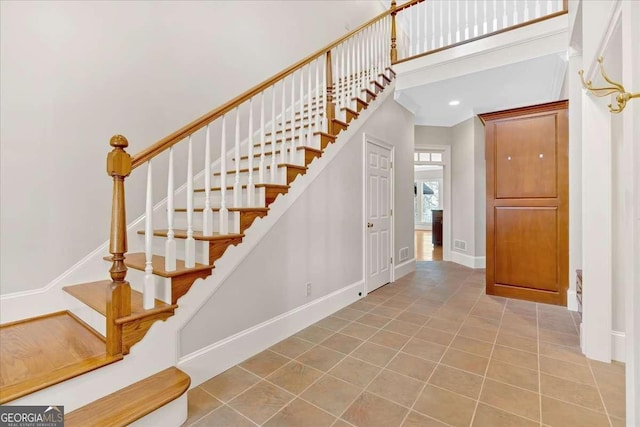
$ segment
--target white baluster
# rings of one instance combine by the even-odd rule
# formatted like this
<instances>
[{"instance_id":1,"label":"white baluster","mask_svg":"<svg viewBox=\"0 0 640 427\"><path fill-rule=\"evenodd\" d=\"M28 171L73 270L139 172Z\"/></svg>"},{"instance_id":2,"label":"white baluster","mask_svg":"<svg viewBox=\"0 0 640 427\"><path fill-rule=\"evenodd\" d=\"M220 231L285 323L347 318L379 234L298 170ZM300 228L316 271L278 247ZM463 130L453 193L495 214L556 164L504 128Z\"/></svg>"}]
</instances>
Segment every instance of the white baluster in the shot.
<instances>
[{"instance_id":1,"label":"white baluster","mask_svg":"<svg viewBox=\"0 0 640 427\"><path fill-rule=\"evenodd\" d=\"M195 241L193 237L193 168L192 137L190 134L188 141L187 177L187 237L185 241L185 267L192 268L195 266Z\"/></svg>"},{"instance_id":2,"label":"white baluster","mask_svg":"<svg viewBox=\"0 0 640 427\"><path fill-rule=\"evenodd\" d=\"M307 98L309 105L313 97L312 86L312 78L313 62L310 62L308 66L307 94ZM310 142L313 130L312 125L312 113L311 109L308 109L307 114L307 141L306 145L311 146ZM314 96L318 103L322 102L321 101L320 96ZM304 109L303 103L300 108L302 112ZM316 111L316 116L319 111L319 107Z\"/></svg>"},{"instance_id":3,"label":"white baluster","mask_svg":"<svg viewBox=\"0 0 640 427\"><path fill-rule=\"evenodd\" d=\"M326 102L324 102L324 89L321 93L320 80L320 76L321 68L322 64L321 57L318 57L315 63L316 72L315 73L315 92L317 100L322 98L323 102L323 108L326 109ZM319 132L323 129L320 128L320 110L315 111L314 132ZM311 114L311 111L308 112Z\"/></svg>"},{"instance_id":4,"label":"white baluster","mask_svg":"<svg viewBox=\"0 0 640 427\"><path fill-rule=\"evenodd\" d=\"M272 87L271 125L271 135L272 139L271 144L271 154L272 152L270 167L270 182L272 183L276 182L276 157L277 153L276 148L276 117L275 113L276 109L276 86L275 83Z\"/></svg>"},{"instance_id":5,"label":"white baluster","mask_svg":"<svg viewBox=\"0 0 640 427\"><path fill-rule=\"evenodd\" d=\"M483 34L486 34L488 31L488 23L487 4L488 0L483 0Z\"/></svg>"},{"instance_id":6,"label":"white baluster","mask_svg":"<svg viewBox=\"0 0 640 427\"><path fill-rule=\"evenodd\" d=\"M439 25L440 30L439 43L439 47L445 46L444 45L444 21L443 17L444 9L444 2L439 2L440 16L440 27Z\"/></svg>"},{"instance_id":7,"label":"white baluster","mask_svg":"<svg viewBox=\"0 0 640 427\"><path fill-rule=\"evenodd\" d=\"M248 165L249 173L247 186L246 190L247 194L246 206L250 207L254 206L255 185L253 175L254 174L253 167L253 161L254 157L253 148L253 136L254 132L253 127L253 97L249 101L249 116L248 143L247 141L248 149Z\"/></svg>"},{"instance_id":8,"label":"white baluster","mask_svg":"<svg viewBox=\"0 0 640 427\"><path fill-rule=\"evenodd\" d=\"M347 40L344 44L347 51L346 68L346 75L343 76L342 86L342 90L345 95L345 107L353 107L350 103L351 98L352 98L350 90L351 88L350 82L351 74L351 64L352 64L351 60L352 52L350 44L350 40Z\"/></svg>"},{"instance_id":9,"label":"white baluster","mask_svg":"<svg viewBox=\"0 0 640 427\"><path fill-rule=\"evenodd\" d=\"M304 66L300 70L300 89L299 98L300 120L299 138L297 146L299 147L305 145L305 138L304 140L305 129L304 124L305 126L304 100ZM292 164L296 164L296 155L297 151L294 151L294 155L292 155ZM320 100L315 98L316 108L317 111L320 107ZM308 111L310 114L311 110L309 107Z\"/></svg>"},{"instance_id":10,"label":"white baluster","mask_svg":"<svg viewBox=\"0 0 640 427\"><path fill-rule=\"evenodd\" d=\"M547 8L546 6L547 11L547 15L552 13L552 8L553 8L552 4L552 0L547 0Z\"/></svg>"},{"instance_id":11,"label":"white baluster","mask_svg":"<svg viewBox=\"0 0 640 427\"><path fill-rule=\"evenodd\" d=\"M474 22L473 33L473 37L477 37L479 35L478 30L479 30L478 21L479 17L478 16L478 0L474 0Z\"/></svg>"},{"instance_id":12,"label":"white baluster","mask_svg":"<svg viewBox=\"0 0 640 427\"><path fill-rule=\"evenodd\" d=\"M235 176L233 190L233 206L237 208L237 207L241 207L242 203L241 200L242 190L240 182L240 166L241 162L240 145L240 120L239 107L236 107L235 134L234 156L235 158Z\"/></svg>"},{"instance_id":13,"label":"white baluster","mask_svg":"<svg viewBox=\"0 0 640 427\"><path fill-rule=\"evenodd\" d=\"M456 26L455 39L456 43L457 43L461 41L460 15L460 0L455 0L456 2Z\"/></svg>"},{"instance_id":14,"label":"white baluster","mask_svg":"<svg viewBox=\"0 0 640 427\"><path fill-rule=\"evenodd\" d=\"M429 2L424 2L419 5L422 7L423 13L423 51L421 52L426 52L429 50L428 47L428 24L427 26L428 18L428 10Z\"/></svg>"},{"instance_id":15,"label":"white baluster","mask_svg":"<svg viewBox=\"0 0 640 427\"><path fill-rule=\"evenodd\" d=\"M341 66L336 79L334 80L335 84L336 91L335 92L338 99L338 112L342 108L346 106L344 102L346 98L346 90L345 79L347 72L347 58L348 60L347 43L345 42L340 45L341 51Z\"/></svg>"},{"instance_id":16,"label":"white baluster","mask_svg":"<svg viewBox=\"0 0 640 427\"><path fill-rule=\"evenodd\" d=\"M465 21L464 40L470 39L469 38L469 33L470 31L468 14L469 10L469 2L468 0L464 2L465 14Z\"/></svg>"},{"instance_id":17,"label":"white baluster","mask_svg":"<svg viewBox=\"0 0 640 427\"><path fill-rule=\"evenodd\" d=\"M327 79L326 54L321 56L320 65L323 78L322 81L322 88L321 86L324 107L322 117L322 129L324 132L328 132L328 126L329 126L326 113L328 107L327 100ZM337 50L334 50L335 56L337 59ZM331 102L335 102L335 100Z\"/></svg>"},{"instance_id":18,"label":"white baluster","mask_svg":"<svg viewBox=\"0 0 640 427\"><path fill-rule=\"evenodd\" d=\"M259 183L265 183L265 163L266 159L265 152L265 131L266 133L265 124L265 104L266 90L262 92L261 98L260 117L260 151L259 174ZM251 155L253 151L253 147L249 149Z\"/></svg>"},{"instance_id":19,"label":"white baluster","mask_svg":"<svg viewBox=\"0 0 640 427\"><path fill-rule=\"evenodd\" d=\"M497 31L498 27L498 15L497 0L493 0L493 23L492 27L493 31Z\"/></svg>"},{"instance_id":20,"label":"white baluster","mask_svg":"<svg viewBox=\"0 0 640 427\"><path fill-rule=\"evenodd\" d=\"M211 205L211 199L210 195L211 189L211 185L210 181L211 175L211 156L210 149L211 151L210 134L210 126L206 125L205 150L205 175L204 179L205 183L205 204L203 212L203 235L210 236L213 234L213 213Z\"/></svg>"},{"instance_id":21,"label":"white baluster","mask_svg":"<svg viewBox=\"0 0 640 427\"><path fill-rule=\"evenodd\" d=\"M437 3L435 2L428 2L431 6L431 50L435 50L436 48L436 31L435 27L436 7Z\"/></svg>"},{"instance_id":22,"label":"white baluster","mask_svg":"<svg viewBox=\"0 0 640 427\"><path fill-rule=\"evenodd\" d=\"M507 4L507 0L503 0L503 19L502 28L507 28L508 26Z\"/></svg>"},{"instance_id":23,"label":"white baluster","mask_svg":"<svg viewBox=\"0 0 640 427\"><path fill-rule=\"evenodd\" d=\"M221 143L220 170L220 182L221 194L219 216L219 233L223 235L228 234L229 226L228 228L229 218L226 200L226 183L227 173L226 164L227 160L226 137L226 115L222 115Z\"/></svg>"},{"instance_id":24,"label":"white baluster","mask_svg":"<svg viewBox=\"0 0 640 427\"><path fill-rule=\"evenodd\" d=\"M360 31L356 36L356 54L357 58L356 69L356 92L359 96L362 92L364 83L363 80L364 79L363 72L363 62L364 46L363 48L364 40L364 32Z\"/></svg>"},{"instance_id":25,"label":"white baluster","mask_svg":"<svg viewBox=\"0 0 640 427\"><path fill-rule=\"evenodd\" d=\"M152 193L153 189L152 180L152 164L150 159L147 163L148 167L147 172L146 204L145 217L145 274L143 292L143 308L147 310L155 307L155 281L153 275L153 269L152 260L153 254L152 250L153 244L153 204Z\"/></svg>"},{"instance_id":26,"label":"white baluster","mask_svg":"<svg viewBox=\"0 0 640 427\"><path fill-rule=\"evenodd\" d=\"M295 159L296 145L296 141L295 134L296 136L295 125L295 104L296 100L295 95L295 88L296 84L295 77L295 72L291 76L291 105L290 109L291 125L290 135L291 139L290 146L289 159L289 163L293 164ZM316 109L318 106L316 104ZM286 161L283 163L287 163Z\"/></svg>"},{"instance_id":27,"label":"white baluster","mask_svg":"<svg viewBox=\"0 0 640 427\"><path fill-rule=\"evenodd\" d=\"M283 79L282 89L281 112L281 136L282 140L280 146L280 163L287 163L286 158L286 78ZM275 140L275 134L274 136L274 142Z\"/></svg>"},{"instance_id":28,"label":"white baluster","mask_svg":"<svg viewBox=\"0 0 640 427\"><path fill-rule=\"evenodd\" d=\"M513 5L513 19L512 23L513 25L517 25L520 21L519 20L518 10L519 2L514 2Z\"/></svg>"},{"instance_id":29,"label":"white baluster","mask_svg":"<svg viewBox=\"0 0 640 427\"><path fill-rule=\"evenodd\" d=\"M529 0L525 0L524 3L524 9L523 18L523 22L528 22L530 18L529 15Z\"/></svg>"},{"instance_id":30,"label":"white baluster","mask_svg":"<svg viewBox=\"0 0 640 427\"><path fill-rule=\"evenodd\" d=\"M174 230L174 215L175 211L174 204L174 170L173 147L169 147L169 152L168 176L167 185L167 222L168 226L167 235L167 239L165 243L165 271L176 271L176 242L174 238L175 235Z\"/></svg>"},{"instance_id":31,"label":"white baluster","mask_svg":"<svg viewBox=\"0 0 640 427\"><path fill-rule=\"evenodd\" d=\"M541 17L541 9L540 0L536 0L535 7L535 14L534 19L537 18Z\"/></svg>"},{"instance_id":32,"label":"white baluster","mask_svg":"<svg viewBox=\"0 0 640 427\"><path fill-rule=\"evenodd\" d=\"M447 40L447 44L451 46L452 40L451 21L451 3L447 1L447 13L448 17Z\"/></svg>"},{"instance_id":33,"label":"white baluster","mask_svg":"<svg viewBox=\"0 0 640 427\"><path fill-rule=\"evenodd\" d=\"M414 8L410 6L408 15L409 23L409 41L408 45L409 49L409 56L413 56L414 49L413 48L413 24Z\"/></svg>"}]
</instances>

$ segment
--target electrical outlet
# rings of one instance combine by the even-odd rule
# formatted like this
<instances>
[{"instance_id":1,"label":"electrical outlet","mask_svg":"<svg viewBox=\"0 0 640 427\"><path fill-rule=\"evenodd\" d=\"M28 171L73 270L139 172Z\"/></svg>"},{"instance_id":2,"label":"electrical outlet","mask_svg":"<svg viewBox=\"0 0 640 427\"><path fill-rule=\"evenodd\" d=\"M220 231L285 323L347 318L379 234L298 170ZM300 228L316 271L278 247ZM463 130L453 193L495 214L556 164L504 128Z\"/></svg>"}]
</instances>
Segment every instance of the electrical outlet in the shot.
<instances>
[{"instance_id":1,"label":"electrical outlet","mask_svg":"<svg viewBox=\"0 0 640 427\"><path fill-rule=\"evenodd\" d=\"M311 283L307 283L306 286L306 295L309 296L311 295L312 291L312 285Z\"/></svg>"}]
</instances>

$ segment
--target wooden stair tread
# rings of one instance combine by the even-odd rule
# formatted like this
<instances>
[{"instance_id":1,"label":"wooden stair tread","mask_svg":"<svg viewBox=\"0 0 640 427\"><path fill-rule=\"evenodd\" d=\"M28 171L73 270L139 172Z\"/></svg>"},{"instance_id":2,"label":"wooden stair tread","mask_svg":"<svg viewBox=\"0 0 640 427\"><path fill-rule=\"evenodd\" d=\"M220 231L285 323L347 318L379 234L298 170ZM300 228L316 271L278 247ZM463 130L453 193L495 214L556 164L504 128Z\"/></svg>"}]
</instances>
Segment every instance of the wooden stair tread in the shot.
<instances>
[{"instance_id":1,"label":"wooden stair tread","mask_svg":"<svg viewBox=\"0 0 640 427\"><path fill-rule=\"evenodd\" d=\"M196 263L194 268L186 268L183 260L176 259L176 271L165 271L165 256L153 255L152 260L153 274L166 278L170 278L193 272L204 271L210 271L215 267L198 263ZM125 256L125 263L127 267L143 271L145 270L146 257L145 253L127 253ZM107 261L112 261L112 257L108 256L103 258Z\"/></svg>"},{"instance_id":2,"label":"wooden stair tread","mask_svg":"<svg viewBox=\"0 0 640 427\"><path fill-rule=\"evenodd\" d=\"M106 306L107 288L112 284L111 280L102 280L104 281L91 282L63 287L63 290L78 299L104 316L106 316ZM147 310L143 309L143 297L141 293L131 288L131 315L116 320L117 323L125 323L129 321L156 314L166 312L173 312L177 306L168 304L156 299L154 308Z\"/></svg>"},{"instance_id":3,"label":"wooden stair tread","mask_svg":"<svg viewBox=\"0 0 640 427\"><path fill-rule=\"evenodd\" d=\"M65 426L69 427L80 426L78 427L126 426L183 395L189 388L191 381L189 376L177 368L171 367L106 396L65 415Z\"/></svg>"},{"instance_id":4,"label":"wooden stair tread","mask_svg":"<svg viewBox=\"0 0 640 427\"><path fill-rule=\"evenodd\" d=\"M346 127L348 127L348 124L345 122L339 119L335 118L334 117L333 121L342 125Z\"/></svg>"},{"instance_id":5,"label":"wooden stair tread","mask_svg":"<svg viewBox=\"0 0 640 427\"><path fill-rule=\"evenodd\" d=\"M255 184L255 187L258 188L263 187L268 188L281 189L285 189L289 190L290 186L285 184L277 184L266 183L262 184ZM222 187L213 187L212 186L211 191L220 191ZM195 189L194 192L205 192L205 188L198 188L200 189ZM233 186L231 185L226 187L228 190L232 190ZM247 184L243 184L241 188L247 188ZM234 208L228 208L230 210Z\"/></svg>"},{"instance_id":6,"label":"wooden stair tread","mask_svg":"<svg viewBox=\"0 0 640 427\"><path fill-rule=\"evenodd\" d=\"M105 342L97 333L87 327L68 312L64 311L10 323L0 326L0 372L0 405L5 403L104 366L122 359L122 355L114 356L107 355Z\"/></svg>"},{"instance_id":7,"label":"wooden stair tread","mask_svg":"<svg viewBox=\"0 0 640 427\"><path fill-rule=\"evenodd\" d=\"M305 170L308 169L304 166L291 164L289 163L279 163L277 166L278 168L283 167ZM249 172L249 168L243 168L238 170L241 173ZM227 174L234 174L237 172L234 170L229 170L228 169ZM219 172L217 172L212 175L216 176L220 176L222 174ZM255 167L254 166L253 171L259 171L259 167ZM268 165L264 167L267 169L270 169L270 165Z\"/></svg>"},{"instance_id":8,"label":"wooden stair tread","mask_svg":"<svg viewBox=\"0 0 640 427\"><path fill-rule=\"evenodd\" d=\"M270 209L266 207L229 207L227 211L234 212L234 211L241 212L266 212ZM185 212L188 210L185 208L175 208L174 210L177 212ZM203 212L205 208L194 208L193 211L196 212ZM222 208L216 207L212 207L211 210L217 212Z\"/></svg>"},{"instance_id":9,"label":"wooden stair tread","mask_svg":"<svg viewBox=\"0 0 640 427\"><path fill-rule=\"evenodd\" d=\"M237 234L233 233L229 234L222 234L214 232L212 236L204 236L202 231L194 231L193 236L194 240L205 241L209 241L224 240L232 238L243 238L245 234ZM175 238L186 239L187 237L187 230L178 229L174 229L174 234ZM161 237L167 237L167 229L161 229L159 230L154 230L154 236ZM143 230L141 230L137 233L143 235L145 234Z\"/></svg>"},{"instance_id":10,"label":"wooden stair tread","mask_svg":"<svg viewBox=\"0 0 640 427\"><path fill-rule=\"evenodd\" d=\"M313 147L305 146L299 146L295 148L298 150L303 150L308 151L317 152L321 153L322 151L319 149ZM240 157L241 160L248 160L249 156L245 155ZM258 153L253 155L254 158L258 158L261 157L261 153ZM265 156L269 156L272 155L272 151L267 151L269 152L265 152ZM276 155L280 154L282 150L278 149L276 152ZM259 147L262 145L260 144L254 144L254 147ZM232 159L235 160L235 158Z\"/></svg>"}]
</instances>

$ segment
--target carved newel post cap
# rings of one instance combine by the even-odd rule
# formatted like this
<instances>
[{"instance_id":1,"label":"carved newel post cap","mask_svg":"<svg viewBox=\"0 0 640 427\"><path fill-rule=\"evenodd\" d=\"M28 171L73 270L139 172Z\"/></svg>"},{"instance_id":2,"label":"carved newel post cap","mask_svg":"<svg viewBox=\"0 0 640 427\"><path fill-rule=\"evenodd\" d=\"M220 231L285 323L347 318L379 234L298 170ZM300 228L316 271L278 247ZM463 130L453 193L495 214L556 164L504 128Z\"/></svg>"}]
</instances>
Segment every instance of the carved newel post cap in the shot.
<instances>
[{"instance_id":1,"label":"carved newel post cap","mask_svg":"<svg viewBox=\"0 0 640 427\"><path fill-rule=\"evenodd\" d=\"M110 140L110 145L115 148L108 154L107 161L107 174L110 176L115 176L126 177L131 173L132 167L132 159L130 155L123 150L129 145L127 139L121 135L115 135Z\"/></svg>"},{"instance_id":2,"label":"carved newel post cap","mask_svg":"<svg viewBox=\"0 0 640 427\"><path fill-rule=\"evenodd\" d=\"M124 148L128 147L128 140L122 135L115 135L111 137L110 141L110 145L113 147L120 148Z\"/></svg>"}]
</instances>

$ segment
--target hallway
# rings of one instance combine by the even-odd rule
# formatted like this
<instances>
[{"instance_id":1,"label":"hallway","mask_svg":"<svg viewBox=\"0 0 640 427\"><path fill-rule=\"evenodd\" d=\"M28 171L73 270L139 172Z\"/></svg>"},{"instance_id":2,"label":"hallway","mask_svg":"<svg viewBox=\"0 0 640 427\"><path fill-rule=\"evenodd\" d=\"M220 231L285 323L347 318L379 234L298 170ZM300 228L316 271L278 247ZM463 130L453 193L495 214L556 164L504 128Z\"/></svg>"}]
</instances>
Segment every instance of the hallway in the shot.
<instances>
[{"instance_id":1,"label":"hallway","mask_svg":"<svg viewBox=\"0 0 640 427\"><path fill-rule=\"evenodd\" d=\"M434 246L432 243L432 232L429 230L415 230L415 253L416 261L443 261L443 246Z\"/></svg>"},{"instance_id":2,"label":"hallway","mask_svg":"<svg viewBox=\"0 0 640 427\"><path fill-rule=\"evenodd\" d=\"M484 292L484 271L470 269L448 262L418 262L416 271L388 285L189 391L189 417L184 426L361 426L365 427L422 426L582 426L624 426L624 365L590 361L580 354L576 314L559 307L486 296Z\"/></svg>"}]
</instances>

